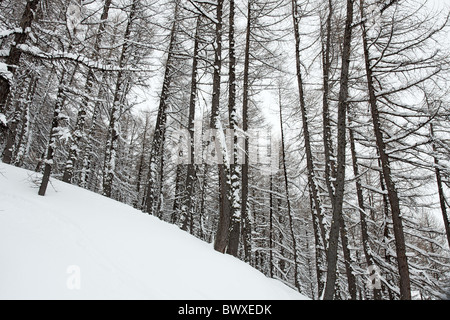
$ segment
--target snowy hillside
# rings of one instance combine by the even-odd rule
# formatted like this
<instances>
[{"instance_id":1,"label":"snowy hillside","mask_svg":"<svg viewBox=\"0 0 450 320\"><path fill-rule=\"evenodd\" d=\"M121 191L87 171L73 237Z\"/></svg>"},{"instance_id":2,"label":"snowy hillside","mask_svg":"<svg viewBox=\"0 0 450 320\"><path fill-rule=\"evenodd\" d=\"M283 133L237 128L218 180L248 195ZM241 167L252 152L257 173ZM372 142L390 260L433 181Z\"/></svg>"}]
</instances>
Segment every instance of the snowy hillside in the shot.
<instances>
[{"instance_id":1,"label":"snowy hillside","mask_svg":"<svg viewBox=\"0 0 450 320\"><path fill-rule=\"evenodd\" d=\"M215 252L212 246L193 237L175 227L125 205L73 186L53 180L45 197L38 196L36 187L32 182L37 174L0 163L0 299L211 299L301 299L305 298L280 282L266 277L261 273L235 258Z\"/></svg>"}]
</instances>

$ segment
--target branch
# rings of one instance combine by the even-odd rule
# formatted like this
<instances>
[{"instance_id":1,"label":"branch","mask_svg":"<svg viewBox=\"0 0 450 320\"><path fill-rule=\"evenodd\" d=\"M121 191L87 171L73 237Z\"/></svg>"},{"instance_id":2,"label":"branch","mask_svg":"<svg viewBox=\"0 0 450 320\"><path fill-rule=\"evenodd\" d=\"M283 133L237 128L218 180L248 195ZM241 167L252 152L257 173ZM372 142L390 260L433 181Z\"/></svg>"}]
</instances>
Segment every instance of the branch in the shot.
<instances>
[{"instance_id":1,"label":"branch","mask_svg":"<svg viewBox=\"0 0 450 320\"><path fill-rule=\"evenodd\" d=\"M367 16L362 18L359 22L352 24L352 26L350 27L354 28L359 26L363 24L368 20L382 15L385 10L386 10L390 7L400 1L398 0L390 0L390 1L385 3L383 7L379 10Z\"/></svg>"},{"instance_id":2,"label":"branch","mask_svg":"<svg viewBox=\"0 0 450 320\"><path fill-rule=\"evenodd\" d=\"M104 64L101 62L93 60L83 55L74 53L69 53L60 51L46 52L42 51L41 49L24 44L21 44L16 47L24 53L39 58L49 60L68 60L80 63L85 66L89 68L98 70L103 71L118 71L140 72L146 70L131 68L121 68L117 66L108 64Z\"/></svg>"},{"instance_id":3,"label":"branch","mask_svg":"<svg viewBox=\"0 0 450 320\"><path fill-rule=\"evenodd\" d=\"M190 0L188 1L194 6L197 11L212 22L216 24L219 24L219 21L197 3L205 3L218 6L217 5L217 3L212 2L208 1Z\"/></svg>"}]
</instances>

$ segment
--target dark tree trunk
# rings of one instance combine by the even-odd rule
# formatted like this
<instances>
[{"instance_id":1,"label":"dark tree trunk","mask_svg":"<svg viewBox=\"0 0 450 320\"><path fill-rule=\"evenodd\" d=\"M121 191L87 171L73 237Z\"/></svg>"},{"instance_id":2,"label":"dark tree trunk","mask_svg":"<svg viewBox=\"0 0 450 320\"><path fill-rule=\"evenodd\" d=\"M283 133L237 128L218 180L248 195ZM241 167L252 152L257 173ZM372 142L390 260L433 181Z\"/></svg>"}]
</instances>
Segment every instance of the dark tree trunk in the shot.
<instances>
[{"instance_id":1,"label":"dark tree trunk","mask_svg":"<svg viewBox=\"0 0 450 320\"><path fill-rule=\"evenodd\" d=\"M301 290L299 281L298 262L297 241L295 237L293 220L293 216L291 208L291 204L289 190L289 185L287 173L286 160L285 145L284 136L282 108L281 96L281 92L279 92L279 109L281 133L281 144L282 160L282 164L284 179L284 183L286 198L288 214L289 228L290 233L292 242L292 246L294 265L294 285L300 293Z\"/></svg>"},{"instance_id":2,"label":"dark tree trunk","mask_svg":"<svg viewBox=\"0 0 450 320\"><path fill-rule=\"evenodd\" d=\"M26 109L26 105L30 102L28 102L31 98L31 94L35 87L36 80L33 75L29 82L28 88L24 99L26 102L21 101L17 101L13 117L10 122L7 134L6 143L2 161L7 164L11 164L13 159L14 145L16 141L17 130L21 121L23 120L23 115ZM22 124L25 125L25 123Z\"/></svg>"},{"instance_id":3,"label":"dark tree trunk","mask_svg":"<svg viewBox=\"0 0 450 320\"><path fill-rule=\"evenodd\" d=\"M126 79L127 73L124 69L129 58L130 52L130 43L128 42L130 39L138 2L138 0L133 0L130 11L126 28L124 35L124 42L119 60L119 65L120 69L118 72L110 116L110 122L108 128L108 139L106 145L106 149L103 174L103 195L107 197L111 197L115 172L116 153L118 149L119 131L119 122L122 109L123 96L125 92Z\"/></svg>"},{"instance_id":4,"label":"dark tree trunk","mask_svg":"<svg viewBox=\"0 0 450 320\"><path fill-rule=\"evenodd\" d=\"M367 267L376 266L375 260L374 260L370 246L369 240L368 227L366 219L366 207L364 203L364 198L362 188L360 175L359 171L358 160L356 152L354 133L351 127L352 123L352 119L349 115L349 136L352 159L353 168L353 172L355 177L356 191L358 203L360 220L361 230L361 237L365 259L367 264ZM374 300L381 300L381 293L379 288L373 287L373 294Z\"/></svg>"},{"instance_id":5,"label":"dark tree trunk","mask_svg":"<svg viewBox=\"0 0 450 320\"><path fill-rule=\"evenodd\" d=\"M21 56L21 52L18 48L19 45L24 44L28 37L27 31L31 27L38 4L40 0L31 0L26 2L26 6L21 18L20 25L22 32L16 34L14 39L14 43L11 47L8 55L5 60L5 63L8 67L8 71L13 74L15 73L20 61ZM0 77L0 113L5 113L7 99L9 95L11 88L11 84L7 78Z\"/></svg>"},{"instance_id":6,"label":"dark tree trunk","mask_svg":"<svg viewBox=\"0 0 450 320\"><path fill-rule=\"evenodd\" d=\"M447 207L445 195L442 182L442 177L440 168L440 164L438 158L434 155L435 173L437 186L440 203L441 211L445 228L447 238L449 247L450 249L450 222L449 217L447 211ZM435 136L433 123L430 123L430 133L432 141L432 146L434 154L437 152L435 141L434 142Z\"/></svg>"},{"instance_id":7,"label":"dark tree trunk","mask_svg":"<svg viewBox=\"0 0 450 320\"><path fill-rule=\"evenodd\" d=\"M353 16L353 0L347 0L347 12L343 48L339 100L338 104L337 147L336 180L334 198L332 202L333 211L329 237L329 242L327 258L328 265L327 268L327 279L324 296L325 301L333 299L335 292L337 264L338 257L337 253L338 247L339 234L341 226L343 201L344 196L345 178L346 156L346 116L348 104L348 87L350 62Z\"/></svg>"},{"instance_id":8,"label":"dark tree trunk","mask_svg":"<svg viewBox=\"0 0 450 320\"><path fill-rule=\"evenodd\" d=\"M242 180L241 187L241 218L243 223L242 230L244 253L244 258L246 262L251 261L251 227L248 210L248 187L249 177L248 179L249 171L249 139L247 135L248 131L248 125L249 87L249 76L250 54L250 46L252 22L251 18L252 10L252 0L247 1L248 8L247 13L246 40L245 49L243 84L243 109L242 114L243 120L243 130L245 135L244 140L244 161L242 165L242 171L241 176Z\"/></svg>"},{"instance_id":9,"label":"dark tree trunk","mask_svg":"<svg viewBox=\"0 0 450 320\"><path fill-rule=\"evenodd\" d=\"M58 131L60 116L64 102L64 92L66 84L66 73L64 70L61 75L61 79L60 84L58 89L57 98L55 103L50 132L49 142L48 144L46 158L44 162L45 163L43 176L39 190L37 194L44 197L48 186L52 169L54 158L54 153L56 146L56 142L58 135Z\"/></svg>"},{"instance_id":10,"label":"dark tree trunk","mask_svg":"<svg viewBox=\"0 0 450 320\"><path fill-rule=\"evenodd\" d=\"M202 18L199 16L197 20L194 43L194 48L192 66L191 81L190 96L188 120L189 142L189 160L185 184L185 190L183 202L184 204L182 210L182 230L187 230L187 226L189 217L193 216L194 183L196 179L197 171L197 167L195 161L195 119L197 99L197 86L199 54L199 50L201 30Z\"/></svg>"},{"instance_id":11,"label":"dark tree trunk","mask_svg":"<svg viewBox=\"0 0 450 320\"><path fill-rule=\"evenodd\" d=\"M213 83L213 90L211 112L211 121L210 125L212 129L216 129L219 137L224 134L222 128L219 111L220 99L220 94L222 58L223 10L224 0L218 0L216 8L216 18L217 20L215 34L215 52ZM223 163L218 165L219 177L219 218L214 246L215 250L219 252L225 253L228 243L231 215L231 203L229 197L229 179L228 165ZM221 148L226 147L222 145L223 140L215 143L221 147ZM221 149L219 153L218 157L224 157ZM227 162L229 159L225 159Z\"/></svg>"},{"instance_id":12,"label":"dark tree trunk","mask_svg":"<svg viewBox=\"0 0 450 320\"><path fill-rule=\"evenodd\" d=\"M299 25L300 19L297 0L292 0L292 12L295 43L296 75L299 94L303 130L303 134L308 174L308 185L311 201L311 209L316 247L317 275L319 296L324 288L325 256L325 250L326 238L321 207L314 169L314 165L308 119L305 100L304 86L301 69L300 48L300 36Z\"/></svg>"},{"instance_id":13,"label":"dark tree trunk","mask_svg":"<svg viewBox=\"0 0 450 320\"><path fill-rule=\"evenodd\" d=\"M174 52L177 40L178 19L179 1L176 1L175 5L174 20L172 25L169 43L168 52L163 83L158 110L157 121L151 146L149 167L147 192L145 202L145 207L148 214L158 216L161 203L163 162L164 151L164 146L166 135L167 109L174 67Z\"/></svg>"},{"instance_id":14,"label":"dark tree trunk","mask_svg":"<svg viewBox=\"0 0 450 320\"><path fill-rule=\"evenodd\" d=\"M62 180L67 183L71 183L72 181L75 166L78 159L78 155L81 141L84 136L84 131L87 112L89 108L89 100L94 92L95 75L93 70L89 68L84 89L85 95L82 97L80 106L78 111L76 123L72 141L69 151L69 155L65 167ZM108 17L112 0L106 0L103 7L103 11L99 21L101 21L96 35L92 57L98 56L102 37L105 28L105 24Z\"/></svg>"},{"instance_id":15,"label":"dark tree trunk","mask_svg":"<svg viewBox=\"0 0 450 320\"><path fill-rule=\"evenodd\" d=\"M384 180L388 194L388 198L391 210L396 248L398 269L400 277L400 300L411 300L411 289L408 262L406 251L405 239L400 209L400 204L397 190L394 182L392 176L389 157L386 152L386 145L383 136L375 91L374 82L370 61L369 48L366 33L365 23L362 23L362 35L368 91L369 91L369 101L372 115L372 119L377 146L380 157L381 164ZM361 11L365 1L361 0ZM362 10L362 16L364 17L364 12Z\"/></svg>"},{"instance_id":16,"label":"dark tree trunk","mask_svg":"<svg viewBox=\"0 0 450 320\"><path fill-rule=\"evenodd\" d=\"M241 179L240 166L238 163L237 154L238 151L236 130L238 126L238 122L236 104L236 65L235 42L234 26L235 22L235 4L234 0L230 0L229 29L229 100L228 104L230 132L232 133L232 140L230 154L231 154L230 173L230 177L229 196L231 204L230 217L230 228L227 253L237 257L239 246L240 233L241 223L240 188Z\"/></svg>"}]
</instances>

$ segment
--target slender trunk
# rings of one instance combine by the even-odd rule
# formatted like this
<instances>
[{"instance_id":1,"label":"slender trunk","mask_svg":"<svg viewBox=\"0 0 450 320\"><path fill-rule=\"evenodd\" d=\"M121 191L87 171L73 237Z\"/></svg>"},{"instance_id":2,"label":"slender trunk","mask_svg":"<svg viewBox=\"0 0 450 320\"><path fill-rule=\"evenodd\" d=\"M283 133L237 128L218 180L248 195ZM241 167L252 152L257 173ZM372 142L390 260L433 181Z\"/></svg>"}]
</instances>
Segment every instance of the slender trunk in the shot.
<instances>
[{"instance_id":1,"label":"slender trunk","mask_svg":"<svg viewBox=\"0 0 450 320\"><path fill-rule=\"evenodd\" d=\"M325 180L329 197L334 204L336 200L335 194L336 186L336 167L334 159L333 161L334 154L331 131L331 126L329 104L329 95L330 87L329 80L331 64L331 33L333 13L333 4L331 0L328 0L328 15L326 21L326 28L324 33L325 40L322 46L323 74L323 110L322 114L323 118L323 138L325 162ZM346 268L348 287L351 299L356 300L356 280L352 270L353 263L348 245L347 233L343 216L340 220L340 227L342 247L344 256L344 261Z\"/></svg>"},{"instance_id":2,"label":"slender trunk","mask_svg":"<svg viewBox=\"0 0 450 320\"><path fill-rule=\"evenodd\" d=\"M190 99L189 106L188 124L189 138L189 160L185 184L185 189L182 212L182 230L187 230L188 217L193 215L194 182L195 182L197 169L195 161L195 119L197 99L197 82L198 74L199 50L202 19L199 15L197 18L195 35L191 77Z\"/></svg>"},{"instance_id":3,"label":"slender trunk","mask_svg":"<svg viewBox=\"0 0 450 320\"><path fill-rule=\"evenodd\" d=\"M37 84L37 78L33 77L33 87L27 99L23 108L21 123L22 127L19 136L17 144L17 154L14 161L14 165L21 167L23 166L24 159L29 148L30 140L30 105L33 99L36 90Z\"/></svg>"},{"instance_id":4,"label":"slender trunk","mask_svg":"<svg viewBox=\"0 0 450 320\"><path fill-rule=\"evenodd\" d=\"M142 175L144 167L145 151L146 153L147 143L147 135L149 124L149 117L150 116L146 115L144 128L142 142L142 147L138 165L137 170L136 187L136 191L139 196L141 189L142 179ZM138 197L135 202L134 206L137 207L139 197Z\"/></svg>"},{"instance_id":5,"label":"slender trunk","mask_svg":"<svg viewBox=\"0 0 450 320\"><path fill-rule=\"evenodd\" d=\"M30 28L35 17L35 13L40 0L29 0L26 4L20 23L20 27L22 32L16 34L14 40L13 44L10 49L9 54L5 59L5 63L8 67L8 71L13 75L14 75L18 67L22 52L18 48L19 45L24 44L28 37L28 32ZM11 84L9 80L0 76L0 113L6 113L6 104L11 88Z\"/></svg>"},{"instance_id":6,"label":"slender trunk","mask_svg":"<svg viewBox=\"0 0 450 320\"><path fill-rule=\"evenodd\" d=\"M355 263L351 255L349 247L348 234L347 229L345 225L345 221L343 217L341 217L340 222L340 234L342 246L347 279L349 293L352 300L356 300L357 296L356 278L354 272L353 267Z\"/></svg>"},{"instance_id":7,"label":"slender trunk","mask_svg":"<svg viewBox=\"0 0 450 320\"><path fill-rule=\"evenodd\" d=\"M360 175L359 171L358 160L356 152L356 148L354 134L353 130L351 129L352 119L349 114L348 120L349 126L349 136L352 159L353 168L353 172L355 177L356 191L358 203L361 231L361 237L365 259L367 264L367 267L376 266L375 260L374 260L370 246L369 240L368 227L366 219L366 207L364 203L364 198L362 188ZM373 296L375 300L381 300L381 294L380 289L374 286L373 291Z\"/></svg>"},{"instance_id":8,"label":"slender trunk","mask_svg":"<svg viewBox=\"0 0 450 320\"><path fill-rule=\"evenodd\" d=\"M214 53L215 57L214 63L213 84L212 104L211 109L211 128L217 130L217 133L219 141L215 146L219 145L221 149L217 150L219 153L218 157L222 157L225 163L218 164L219 178L219 204L220 208L219 213L219 218L214 246L214 249L219 252L225 253L228 243L231 215L231 203L229 197L229 167L228 160L223 153L225 147L224 142L225 140L220 118L219 110L220 102L220 94L222 59L223 8L224 0L218 0L216 7L216 18L217 20L215 33L215 49Z\"/></svg>"},{"instance_id":9,"label":"slender trunk","mask_svg":"<svg viewBox=\"0 0 450 320\"><path fill-rule=\"evenodd\" d=\"M174 19L172 25L170 37L164 77L158 110L157 121L151 146L148 179L147 192L145 200L145 204L146 212L150 215L160 215L159 210L161 203L162 181L164 146L166 135L167 110L174 67L174 52L177 40L179 0L175 4Z\"/></svg>"},{"instance_id":10,"label":"slender trunk","mask_svg":"<svg viewBox=\"0 0 450 320\"><path fill-rule=\"evenodd\" d=\"M242 111L243 131L245 135L244 140L244 160L242 165L241 182L241 217L243 224L242 232L244 251L244 258L246 262L251 261L251 226L249 217L248 206L249 158L249 139L247 135L248 131L248 117L249 95L249 75L250 53L250 46L252 22L251 18L252 10L252 0L249 0L247 4L248 6L247 15L246 38L244 64L243 87L243 106Z\"/></svg>"},{"instance_id":11,"label":"slender trunk","mask_svg":"<svg viewBox=\"0 0 450 320\"><path fill-rule=\"evenodd\" d=\"M274 206L273 199L273 177L271 174L270 179L269 192L269 274L270 278L273 278L274 274L273 251L273 234L274 236L273 227L273 204Z\"/></svg>"},{"instance_id":12,"label":"slender trunk","mask_svg":"<svg viewBox=\"0 0 450 320\"><path fill-rule=\"evenodd\" d=\"M331 201L334 202L334 188L332 180L335 175L335 162L331 159L334 154L332 142L329 103L329 95L330 87L329 80L331 64L330 60L331 42L331 26L333 14L333 8L332 1L328 0L329 11L326 22L325 39L325 44L322 45L323 75L323 107L322 118L323 124L323 138L325 162L325 178L328 191Z\"/></svg>"},{"instance_id":13,"label":"slender trunk","mask_svg":"<svg viewBox=\"0 0 450 320\"><path fill-rule=\"evenodd\" d=\"M286 163L285 144L284 137L282 108L281 97L281 90L280 88L279 97L279 113L280 117L281 137L282 166L283 168L284 182L288 213L289 225L289 229L292 239L294 267L294 284L300 293L301 290L299 281L298 264L297 241L295 237L293 221L293 215L291 209L291 205L289 191L289 186L287 172Z\"/></svg>"},{"instance_id":14,"label":"slender trunk","mask_svg":"<svg viewBox=\"0 0 450 320\"><path fill-rule=\"evenodd\" d=\"M441 211L443 218L447 238L449 247L450 247L450 224L449 217L447 211L447 206L443 187L441 174L440 165L438 158L434 155L435 172L438 191L439 198L440 202ZM430 131L431 137L433 140L432 146L434 154L438 151L434 142L435 137L434 132L434 128L432 123L430 123Z\"/></svg>"},{"instance_id":15,"label":"slender trunk","mask_svg":"<svg viewBox=\"0 0 450 320\"><path fill-rule=\"evenodd\" d=\"M69 150L69 155L65 167L62 180L67 183L71 183L73 176L75 166L78 159L78 155L81 141L83 138L87 112L89 109L89 101L94 92L95 75L93 70L89 68L84 89L85 95L82 97L80 106L78 111L75 129ZM102 37L106 26L106 21L109 15L109 11L112 0L106 0L103 7L103 11L100 20L100 24L95 39L92 57L98 56Z\"/></svg>"},{"instance_id":16,"label":"slender trunk","mask_svg":"<svg viewBox=\"0 0 450 320\"><path fill-rule=\"evenodd\" d=\"M304 88L301 69L300 48L300 39L299 24L300 20L297 0L292 0L292 12L295 43L296 74L298 87L302 120L304 143L307 163L308 179L308 185L311 201L311 209L316 247L317 276L319 296L324 288L325 248L326 238L321 207L314 169L314 165L312 152L308 118L306 108Z\"/></svg>"},{"instance_id":17,"label":"slender trunk","mask_svg":"<svg viewBox=\"0 0 450 320\"><path fill-rule=\"evenodd\" d=\"M118 72L110 116L110 121L108 129L108 139L106 145L106 151L104 163L103 178L103 195L107 197L111 197L115 173L116 155L118 149L119 131L119 123L125 91L127 72L123 70L125 67L130 56L130 45L129 41L131 37L132 29L136 12L138 0L133 0L131 7L125 32L123 37L124 41L120 58L118 63L121 70Z\"/></svg>"},{"instance_id":18,"label":"slender trunk","mask_svg":"<svg viewBox=\"0 0 450 320\"><path fill-rule=\"evenodd\" d=\"M55 104L54 109L50 131L50 136L48 145L47 150L46 158L44 162L44 171L40 187L38 193L41 196L45 196L48 185L50 178L54 157L54 151L55 151L58 134L59 122L60 114L62 110L64 99L64 92L66 84L66 72L64 69L61 75L61 79L58 90L57 97Z\"/></svg>"},{"instance_id":19,"label":"slender trunk","mask_svg":"<svg viewBox=\"0 0 450 320\"><path fill-rule=\"evenodd\" d=\"M7 164L11 164L13 159L14 143L15 145L16 139L17 131L19 124L23 119L23 115L25 111L28 104L29 99L31 99L31 93L34 89L36 80L33 75L29 83L27 91L25 94L25 98L20 97L16 104L16 105L13 117L9 125L9 129L7 135L5 150L4 152L2 161ZM25 100L25 103L21 100Z\"/></svg>"},{"instance_id":20,"label":"slender trunk","mask_svg":"<svg viewBox=\"0 0 450 320\"><path fill-rule=\"evenodd\" d=\"M400 300L411 300L411 288L408 261L406 251L405 239L399 201L398 193L394 182L392 176L389 157L386 152L386 145L383 137L374 84L374 80L370 63L370 58L365 24L363 21L362 26L362 35L368 91L369 91L369 101L372 115L372 119L377 146L380 157L382 170L385 184L387 189L389 202L391 210L396 248L398 269L400 278ZM360 0L361 4L361 13L363 17L365 16L363 6L365 0Z\"/></svg>"},{"instance_id":21,"label":"slender trunk","mask_svg":"<svg viewBox=\"0 0 450 320\"><path fill-rule=\"evenodd\" d=\"M84 155L82 165L80 181L80 187L84 188L89 189L89 181L91 177L92 165L92 160L94 156L93 152L94 146L94 137L97 127L97 119L100 113L100 103L96 103L91 120L91 124L88 135L87 134L88 140L84 151ZM103 92L104 91L100 90L99 97L103 97Z\"/></svg>"},{"instance_id":22,"label":"slender trunk","mask_svg":"<svg viewBox=\"0 0 450 320\"><path fill-rule=\"evenodd\" d=\"M353 16L353 0L347 0L347 13L345 30L343 48L339 98L338 107L338 122L337 127L338 131L337 136L337 148L336 179L334 198L332 204L333 210L329 238L329 242L327 260L328 264L327 269L327 281L324 294L324 300L332 300L335 293L337 262L338 258L337 254L339 235L342 217L342 213L345 182L346 152L346 116L348 104L348 87L350 62Z\"/></svg>"},{"instance_id":23,"label":"slender trunk","mask_svg":"<svg viewBox=\"0 0 450 320\"><path fill-rule=\"evenodd\" d=\"M170 222L175 225L178 219L179 215L179 214L182 209L183 205L183 198L185 194L185 184L187 171L182 164L178 164L176 169L175 188L175 192L172 211L171 216Z\"/></svg>"},{"instance_id":24,"label":"slender trunk","mask_svg":"<svg viewBox=\"0 0 450 320\"><path fill-rule=\"evenodd\" d=\"M239 246L241 219L240 192L241 175L240 171L241 167L238 163L237 154L238 151L236 130L238 126L238 122L236 104L236 63L234 27L235 21L235 0L230 0L229 27L229 99L228 104L230 133L232 134L231 140L231 152L229 196L231 204L230 217L230 226L227 253L237 257Z\"/></svg>"}]
</instances>

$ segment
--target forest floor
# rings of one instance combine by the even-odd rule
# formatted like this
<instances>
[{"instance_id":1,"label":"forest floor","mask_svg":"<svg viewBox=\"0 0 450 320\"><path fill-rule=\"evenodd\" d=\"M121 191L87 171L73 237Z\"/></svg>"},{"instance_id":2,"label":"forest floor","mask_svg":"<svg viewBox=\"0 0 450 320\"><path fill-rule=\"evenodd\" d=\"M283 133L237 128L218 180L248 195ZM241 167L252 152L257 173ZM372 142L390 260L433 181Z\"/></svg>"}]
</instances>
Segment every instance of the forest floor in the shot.
<instances>
[{"instance_id":1,"label":"forest floor","mask_svg":"<svg viewBox=\"0 0 450 320\"><path fill-rule=\"evenodd\" d=\"M278 280L270 279L247 264L231 256L221 254L213 250L212 245L199 240L178 228L123 204L71 185L52 179L46 197L38 197L36 181L41 177L35 173L0 163L0 299L139 299L168 300L217 300L222 299L245 300L273 300L308 299Z\"/></svg>"}]
</instances>

